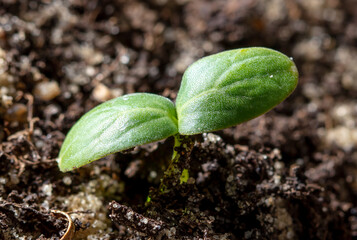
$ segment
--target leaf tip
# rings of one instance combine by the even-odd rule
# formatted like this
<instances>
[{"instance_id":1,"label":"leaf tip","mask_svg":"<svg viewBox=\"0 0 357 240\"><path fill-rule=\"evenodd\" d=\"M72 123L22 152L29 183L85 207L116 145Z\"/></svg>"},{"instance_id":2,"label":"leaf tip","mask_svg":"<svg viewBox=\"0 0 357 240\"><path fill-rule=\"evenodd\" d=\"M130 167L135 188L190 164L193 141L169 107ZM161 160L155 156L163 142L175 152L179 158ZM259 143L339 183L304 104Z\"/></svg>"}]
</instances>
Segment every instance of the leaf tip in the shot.
<instances>
[{"instance_id":1,"label":"leaf tip","mask_svg":"<svg viewBox=\"0 0 357 240\"><path fill-rule=\"evenodd\" d=\"M292 91L296 88L297 84L298 84L299 74L297 67L293 61L292 58L290 58L291 62L291 64L290 69L289 69L294 79L293 78L294 84Z\"/></svg>"},{"instance_id":2,"label":"leaf tip","mask_svg":"<svg viewBox=\"0 0 357 240\"><path fill-rule=\"evenodd\" d=\"M298 70L295 64L294 65L294 61L293 64L291 66L290 70L297 78L299 74L298 71Z\"/></svg>"},{"instance_id":3,"label":"leaf tip","mask_svg":"<svg viewBox=\"0 0 357 240\"><path fill-rule=\"evenodd\" d=\"M66 167L63 161L63 158L60 157L59 156L56 160L58 164L58 166L61 172L67 172L73 170L74 168L73 169Z\"/></svg>"}]
</instances>

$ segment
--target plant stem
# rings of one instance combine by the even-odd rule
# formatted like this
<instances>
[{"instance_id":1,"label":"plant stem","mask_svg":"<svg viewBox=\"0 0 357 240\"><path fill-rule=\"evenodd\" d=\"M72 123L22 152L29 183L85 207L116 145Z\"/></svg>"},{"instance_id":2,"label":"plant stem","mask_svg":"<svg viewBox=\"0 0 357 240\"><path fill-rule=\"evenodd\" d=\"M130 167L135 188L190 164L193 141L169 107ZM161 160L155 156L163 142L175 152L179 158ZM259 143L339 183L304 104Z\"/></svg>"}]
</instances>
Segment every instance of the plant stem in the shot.
<instances>
[{"instance_id":1,"label":"plant stem","mask_svg":"<svg viewBox=\"0 0 357 240\"><path fill-rule=\"evenodd\" d=\"M177 134L174 137L175 142L174 143L173 152L170 164L165 172L160 184L158 190L150 191L147 203L148 202L154 200L164 194L167 194L178 188L186 183L189 177L188 172L190 160L190 156L192 149L194 145L194 139L190 136L185 136Z\"/></svg>"}]
</instances>

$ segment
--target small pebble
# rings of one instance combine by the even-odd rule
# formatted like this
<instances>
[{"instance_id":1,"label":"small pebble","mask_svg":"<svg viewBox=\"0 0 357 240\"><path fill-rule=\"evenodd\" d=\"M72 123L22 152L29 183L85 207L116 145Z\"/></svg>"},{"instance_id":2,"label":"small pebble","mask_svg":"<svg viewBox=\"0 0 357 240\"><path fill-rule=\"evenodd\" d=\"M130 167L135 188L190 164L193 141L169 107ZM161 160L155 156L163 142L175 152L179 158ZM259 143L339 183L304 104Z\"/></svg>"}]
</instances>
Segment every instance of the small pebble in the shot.
<instances>
[{"instance_id":1,"label":"small pebble","mask_svg":"<svg viewBox=\"0 0 357 240\"><path fill-rule=\"evenodd\" d=\"M111 94L113 98L115 98L123 95L124 93L123 89L119 88L114 88L116 89L111 89Z\"/></svg>"},{"instance_id":2,"label":"small pebble","mask_svg":"<svg viewBox=\"0 0 357 240\"><path fill-rule=\"evenodd\" d=\"M26 122L27 116L27 109L26 105L19 103L15 103L17 104L13 104L7 111L4 117L4 119L10 122L11 121Z\"/></svg>"},{"instance_id":3,"label":"small pebble","mask_svg":"<svg viewBox=\"0 0 357 240\"><path fill-rule=\"evenodd\" d=\"M157 176L157 172L155 171L151 171L149 175L151 177L149 178L155 179Z\"/></svg>"},{"instance_id":4,"label":"small pebble","mask_svg":"<svg viewBox=\"0 0 357 240\"><path fill-rule=\"evenodd\" d=\"M10 180L11 184L15 185L19 183L20 181L18 175L13 171L9 173L10 177Z\"/></svg>"},{"instance_id":5,"label":"small pebble","mask_svg":"<svg viewBox=\"0 0 357 240\"><path fill-rule=\"evenodd\" d=\"M96 73L96 69L94 67L90 66L88 66L85 71L88 76L93 77Z\"/></svg>"},{"instance_id":6,"label":"small pebble","mask_svg":"<svg viewBox=\"0 0 357 240\"><path fill-rule=\"evenodd\" d=\"M134 215L134 212L130 211L128 212L127 212L126 216L128 220L131 220L133 215Z\"/></svg>"},{"instance_id":7,"label":"small pebble","mask_svg":"<svg viewBox=\"0 0 357 240\"><path fill-rule=\"evenodd\" d=\"M0 59L0 86L8 86L10 84L9 79L10 78L8 74L5 71L4 73L5 69L2 68L1 63L1 57Z\"/></svg>"},{"instance_id":8,"label":"small pebble","mask_svg":"<svg viewBox=\"0 0 357 240\"><path fill-rule=\"evenodd\" d=\"M63 179L63 183L68 186L69 185L71 185L72 181L72 180L69 176L65 176Z\"/></svg>"},{"instance_id":9,"label":"small pebble","mask_svg":"<svg viewBox=\"0 0 357 240\"><path fill-rule=\"evenodd\" d=\"M47 196L52 196L52 191L53 189L51 184L43 184L41 188L42 192Z\"/></svg>"},{"instance_id":10,"label":"small pebble","mask_svg":"<svg viewBox=\"0 0 357 240\"><path fill-rule=\"evenodd\" d=\"M97 101L100 102L104 102L112 98L112 94L109 88L107 87L103 84L98 84L94 89L92 93L93 98Z\"/></svg>"},{"instance_id":11,"label":"small pebble","mask_svg":"<svg viewBox=\"0 0 357 240\"><path fill-rule=\"evenodd\" d=\"M121 63L126 64L128 64L130 61L130 57L127 55L122 55L120 58Z\"/></svg>"},{"instance_id":12,"label":"small pebble","mask_svg":"<svg viewBox=\"0 0 357 240\"><path fill-rule=\"evenodd\" d=\"M9 93L9 92L7 87L1 87L0 90L0 105L2 105L6 108L10 107L12 105L13 101L13 97L8 95Z\"/></svg>"},{"instance_id":13,"label":"small pebble","mask_svg":"<svg viewBox=\"0 0 357 240\"><path fill-rule=\"evenodd\" d=\"M147 218L143 218L141 221L142 223L147 224L148 223L148 219Z\"/></svg>"},{"instance_id":14,"label":"small pebble","mask_svg":"<svg viewBox=\"0 0 357 240\"><path fill-rule=\"evenodd\" d=\"M102 63L104 59L104 55L99 51L96 50L90 46L84 45L80 47L78 48L80 49L76 49L82 58L84 60L90 65L96 65Z\"/></svg>"},{"instance_id":15,"label":"small pebble","mask_svg":"<svg viewBox=\"0 0 357 240\"><path fill-rule=\"evenodd\" d=\"M59 95L61 92L58 83L54 81L49 81L51 82L42 82L36 85L34 91L34 95L42 100L47 101L49 101L53 99Z\"/></svg>"},{"instance_id":16,"label":"small pebble","mask_svg":"<svg viewBox=\"0 0 357 240\"><path fill-rule=\"evenodd\" d=\"M40 140L39 140L35 142L35 146L39 149L43 148L45 144L44 141Z\"/></svg>"}]
</instances>

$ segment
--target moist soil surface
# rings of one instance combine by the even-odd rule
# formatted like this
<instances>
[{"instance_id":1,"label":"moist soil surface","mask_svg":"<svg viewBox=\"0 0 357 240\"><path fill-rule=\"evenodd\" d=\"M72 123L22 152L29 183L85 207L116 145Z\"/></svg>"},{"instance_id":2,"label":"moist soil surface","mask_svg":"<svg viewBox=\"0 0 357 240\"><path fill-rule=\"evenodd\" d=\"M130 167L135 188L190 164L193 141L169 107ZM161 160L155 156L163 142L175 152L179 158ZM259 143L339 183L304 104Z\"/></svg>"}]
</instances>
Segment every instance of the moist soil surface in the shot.
<instances>
[{"instance_id":1,"label":"moist soil surface","mask_svg":"<svg viewBox=\"0 0 357 240\"><path fill-rule=\"evenodd\" d=\"M147 1L51 0L32 1L2 0L0 4L0 239L357 239L357 5L354 0L290 1L281 0L265 1L151 0ZM180 85L182 74L189 64L202 57L225 50L251 46L264 46L278 50L293 58L300 72L299 86L290 97L267 114L235 127L212 133L193 136L195 142L189 154L183 155L184 163L189 166L189 178L185 184L173 184L165 194L158 192L160 181L172 155L173 138L109 156L72 172L64 173L59 171L56 160L62 143L71 126L87 111L104 101L132 92L147 92L159 94L174 100ZM147 202L148 194L153 197Z\"/></svg>"}]
</instances>

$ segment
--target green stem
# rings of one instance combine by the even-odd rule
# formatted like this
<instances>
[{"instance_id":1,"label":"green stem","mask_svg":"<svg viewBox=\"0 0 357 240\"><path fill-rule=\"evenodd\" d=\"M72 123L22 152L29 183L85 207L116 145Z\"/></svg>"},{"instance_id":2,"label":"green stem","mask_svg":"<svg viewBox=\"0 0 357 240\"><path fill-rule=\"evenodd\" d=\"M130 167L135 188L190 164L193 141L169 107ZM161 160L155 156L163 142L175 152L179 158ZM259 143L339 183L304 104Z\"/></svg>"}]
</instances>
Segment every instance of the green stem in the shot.
<instances>
[{"instance_id":1,"label":"green stem","mask_svg":"<svg viewBox=\"0 0 357 240\"><path fill-rule=\"evenodd\" d=\"M171 159L171 163L173 162L177 162L179 158L177 150L181 145L182 143L182 136L178 134L174 135L174 144L172 157Z\"/></svg>"},{"instance_id":2,"label":"green stem","mask_svg":"<svg viewBox=\"0 0 357 240\"><path fill-rule=\"evenodd\" d=\"M160 184L158 191L156 190L150 192L147 202L149 202L162 195L167 194L178 188L186 183L189 177L188 171L189 167L190 156L192 149L194 145L194 140L189 136L184 136L178 134L174 136L174 143L173 152L170 164L165 172Z\"/></svg>"}]
</instances>

